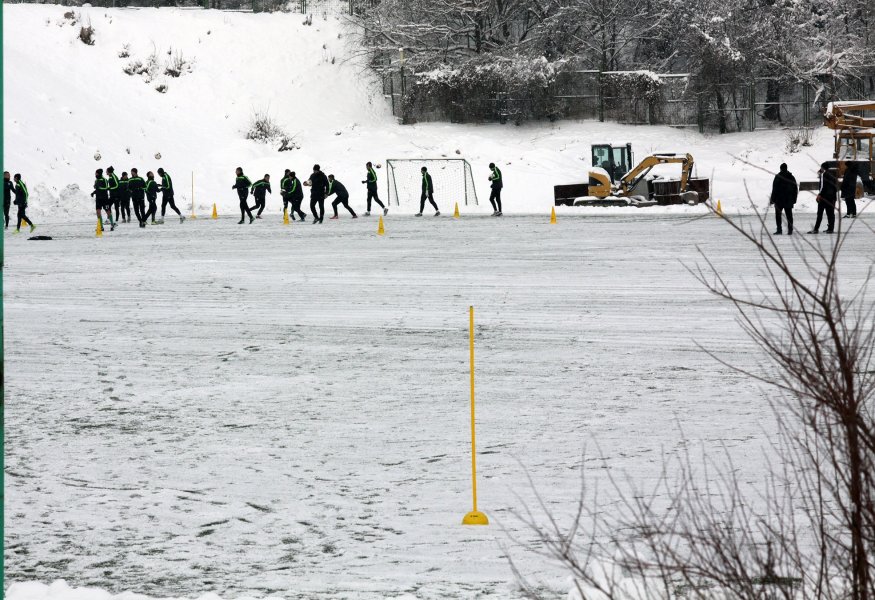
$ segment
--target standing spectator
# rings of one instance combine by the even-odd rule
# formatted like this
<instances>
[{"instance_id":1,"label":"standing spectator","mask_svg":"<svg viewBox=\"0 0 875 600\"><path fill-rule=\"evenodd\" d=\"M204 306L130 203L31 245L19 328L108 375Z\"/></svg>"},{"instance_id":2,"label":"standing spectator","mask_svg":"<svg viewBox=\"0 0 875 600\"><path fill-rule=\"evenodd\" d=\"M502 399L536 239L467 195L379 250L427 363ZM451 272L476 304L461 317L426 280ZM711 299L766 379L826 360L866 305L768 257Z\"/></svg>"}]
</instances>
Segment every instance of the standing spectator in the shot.
<instances>
[{"instance_id":1,"label":"standing spectator","mask_svg":"<svg viewBox=\"0 0 875 600\"><path fill-rule=\"evenodd\" d=\"M794 176L788 170L786 163L780 164L780 170L774 179L770 201L775 207L776 228L775 235L782 235L782 211L786 216L788 229L787 231L788 235L793 233L793 207L796 202L798 194L798 187Z\"/></svg>"},{"instance_id":2,"label":"standing spectator","mask_svg":"<svg viewBox=\"0 0 875 600\"><path fill-rule=\"evenodd\" d=\"M846 213L844 218L855 218L857 214L856 207L857 174L858 172L856 163L847 163L844 175L841 184L841 195L846 204Z\"/></svg>"},{"instance_id":3,"label":"standing spectator","mask_svg":"<svg viewBox=\"0 0 875 600\"><path fill-rule=\"evenodd\" d=\"M835 206L837 199L837 181L835 176L828 167L826 163L822 163L819 172L821 185L817 196L818 210L815 224L813 229L808 232L810 234L815 234L819 233L819 229L822 222L823 215L826 214L828 227L824 232L830 234L834 232L835 214Z\"/></svg>"},{"instance_id":4,"label":"standing spectator","mask_svg":"<svg viewBox=\"0 0 875 600\"><path fill-rule=\"evenodd\" d=\"M11 176L10 172L6 171L4 173L4 205L5 227L8 230L9 221L10 217L9 216L11 204L11 200L14 190L14 185L11 180Z\"/></svg>"}]
</instances>

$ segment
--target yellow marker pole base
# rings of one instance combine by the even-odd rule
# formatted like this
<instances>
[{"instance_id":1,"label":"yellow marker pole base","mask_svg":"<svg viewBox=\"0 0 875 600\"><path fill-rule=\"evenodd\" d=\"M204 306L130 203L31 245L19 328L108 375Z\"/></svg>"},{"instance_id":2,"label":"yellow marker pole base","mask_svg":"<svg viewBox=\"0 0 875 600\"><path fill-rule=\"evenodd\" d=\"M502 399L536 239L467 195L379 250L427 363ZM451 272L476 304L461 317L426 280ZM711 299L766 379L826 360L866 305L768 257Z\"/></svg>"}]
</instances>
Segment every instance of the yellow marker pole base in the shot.
<instances>
[{"instance_id":1,"label":"yellow marker pole base","mask_svg":"<svg viewBox=\"0 0 875 600\"><path fill-rule=\"evenodd\" d=\"M289 218L288 213L286 209L284 209L283 216L283 225L289 225Z\"/></svg>"},{"instance_id":2,"label":"yellow marker pole base","mask_svg":"<svg viewBox=\"0 0 875 600\"><path fill-rule=\"evenodd\" d=\"M471 511L464 516L462 523L464 525L488 525L489 523L488 519L486 514L478 511Z\"/></svg>"},{"instance_id":3,"label":"yellow marker pole base","mask_svg":"<svg viewBox=\"0 0 875 600\"><path fill-rule=\"evenodd\" d=\"M218 219L217 208L216 204L214 202L213 206L212 215L212 219Z\"/></svg>"},{"instance_id":4,"label":"yellow marker pole base","mask_svg":"<svg viewBox=\"0 0 875 600\"><path fill-rule=\"evenodd\" d=\"M197 217L195 213L193 211L188 218L191 219L197 219Z\"/></svg>"},{"instance_id":5,"label":"yellow marker pole base","mask_svg":"<svg viewBox=\"0 0 875 600\"><path fill-rule=\"evenodd\" d=\"M103 234L102 219L98 218L97 222L96 231L96 237L102 237Z\"/></svg>"},{"instance_id":6,"label":"yellow marker pole base","mask_svg":"<svg viewBox=\"0 0 875 600\"><path fill-rule=\"evenodd\" d=\"M460 215L458 203L455 203L455 207L453 217L456 218L460 218Z\"/></svg>"},{"instance_id":7,"label":"yellow marker pole base","mask_svg":"<svg viewBox=\"0 0 875 600\"><path fill-rule=\"evenodd\" d=\"M551 207L551 213L550 224L557 224L556 214L554 206L552 209Z\"/></svg>"},{"instance_id":8,"label":"yellow marker pole base","mask_svg":"<svg viewBox=\"0 0 875 600\"><path fill-rule=\"evenodd\" d=\"M721 203L719 199L718 200L716 209L715 213L716 211L717 216L723 216Z\"/></svg>"},{"instance_id":9,"label":"yellow marker pole base","mask_svg":"<svg viewBox=\"0 0 875 600\"><path fill-rule=\"evenodd\" d=\"M377 234L378 235L383 236L385 233L383 220L382 215L379 219Z\"/></svg>"}]
</instances>

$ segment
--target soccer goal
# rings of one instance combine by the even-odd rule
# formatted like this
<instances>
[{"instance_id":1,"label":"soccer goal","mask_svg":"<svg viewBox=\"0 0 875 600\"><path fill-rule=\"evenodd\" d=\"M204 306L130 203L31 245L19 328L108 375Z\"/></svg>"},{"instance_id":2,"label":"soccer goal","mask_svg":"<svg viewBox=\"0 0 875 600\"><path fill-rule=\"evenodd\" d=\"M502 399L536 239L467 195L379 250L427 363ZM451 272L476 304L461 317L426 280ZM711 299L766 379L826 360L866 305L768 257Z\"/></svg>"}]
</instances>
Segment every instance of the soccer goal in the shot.
<instances>
[{"instance_id":1,"label":"soccer goal","mask_svg":"<svg viewBox=\"0 0 875 600\"><path fill-rule=\"evenodd\" d=\"M387 159L386 163L387 169L388 201L390 205L413 204L418 205L421 196L422 184L421 168L425 166L432 178L435 199L439 206L449 209L456 201L461 205L477 205L478 203L471 165L464 159Z\"/></svg>"}]
</instances>

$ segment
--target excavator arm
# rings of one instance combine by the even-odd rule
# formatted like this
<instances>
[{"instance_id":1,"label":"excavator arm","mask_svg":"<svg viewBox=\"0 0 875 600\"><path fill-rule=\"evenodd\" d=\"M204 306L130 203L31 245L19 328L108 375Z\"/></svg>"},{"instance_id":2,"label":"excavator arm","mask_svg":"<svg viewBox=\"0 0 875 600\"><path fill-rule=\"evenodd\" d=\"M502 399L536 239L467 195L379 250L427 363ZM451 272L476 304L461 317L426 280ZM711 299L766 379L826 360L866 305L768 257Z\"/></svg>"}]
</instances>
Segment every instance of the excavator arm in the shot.
<instances>
[{"instance_id":1,"label":"excavator arm","mask_svg":"<svg viewBox=\"0 0 875 600\"><path fill-rule=\"evenodd\" d=\"M635 187L641 179L647 175L654 167L663 164L682 164L681 187L681 191L685 191L692 172L694 161L692 155L688 154L681 155L664 153L650 155L644 159L635 167L623 176L620 181L620 186L624 193L627 193Z\"/></svg>"}]
</instances>

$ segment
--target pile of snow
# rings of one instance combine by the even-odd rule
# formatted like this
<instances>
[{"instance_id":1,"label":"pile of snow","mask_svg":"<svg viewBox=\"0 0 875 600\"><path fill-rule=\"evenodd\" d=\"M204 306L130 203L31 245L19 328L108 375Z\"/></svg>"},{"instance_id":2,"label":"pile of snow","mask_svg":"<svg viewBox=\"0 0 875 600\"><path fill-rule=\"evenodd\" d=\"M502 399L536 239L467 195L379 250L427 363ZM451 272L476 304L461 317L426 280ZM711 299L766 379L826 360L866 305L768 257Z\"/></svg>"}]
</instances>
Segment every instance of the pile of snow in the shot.
<instances>
[{"instance_id":1,"label":"pile of snow","mask_svg":"<svg viewBox=\"0 0 875 600\"><path fill-rule=\"evenodd\" d=\"M253 14L183 9L116 9L4 4L6 166L22 174L32 190L31 212L42 221L91 218L94 210L89 195L95 168L113 165L117 171L165 169L174 176L180 208L190 210L193 178L196 210L206 214L215 202L223 213L235 213L238 201L232 187L234 167L243 166L252 179L271 173L276 183L286 167L306 176L317 161L351 188L353 206L361 209L364 199L364 162L395 158L438 157L465 158L473 165L482 212L488 212L488 162L496 162L505 173L505 213L546 213L552 204L552 185L585 180L591 143L632 143L637 158L656 151L692 152L699 176L714 176L713 190L727 212L749 212L748 190L756 206L766 206L772 174L785 159L799 179L813 179L817 162L830 156L830 131L816 131L813 147L789 157L784 154L785 132L773 131L718 136L664 127L639 127L593 122L532 123L523 126L427 124L400 126L392 116L376 80L355 56L353 27L339 17L318 15L309 26L299 14ZM254 113L266 113L292 138L289 151L278 152L279 140L261 143L245 139ZM95 45L86 45L78 38L81 25L90 23L95 31ZM813 210L813 195L804 193L797 209ZM673 207L650 210L700 213L705 208ZM278 211L281 206L276 190L269 201L269 210ZM445 211L457 199L437 197ZM418 190L410 190L409 201L418 201ZM563 209L576 214L599 209Z\"/></svg>"}]
</instances>

